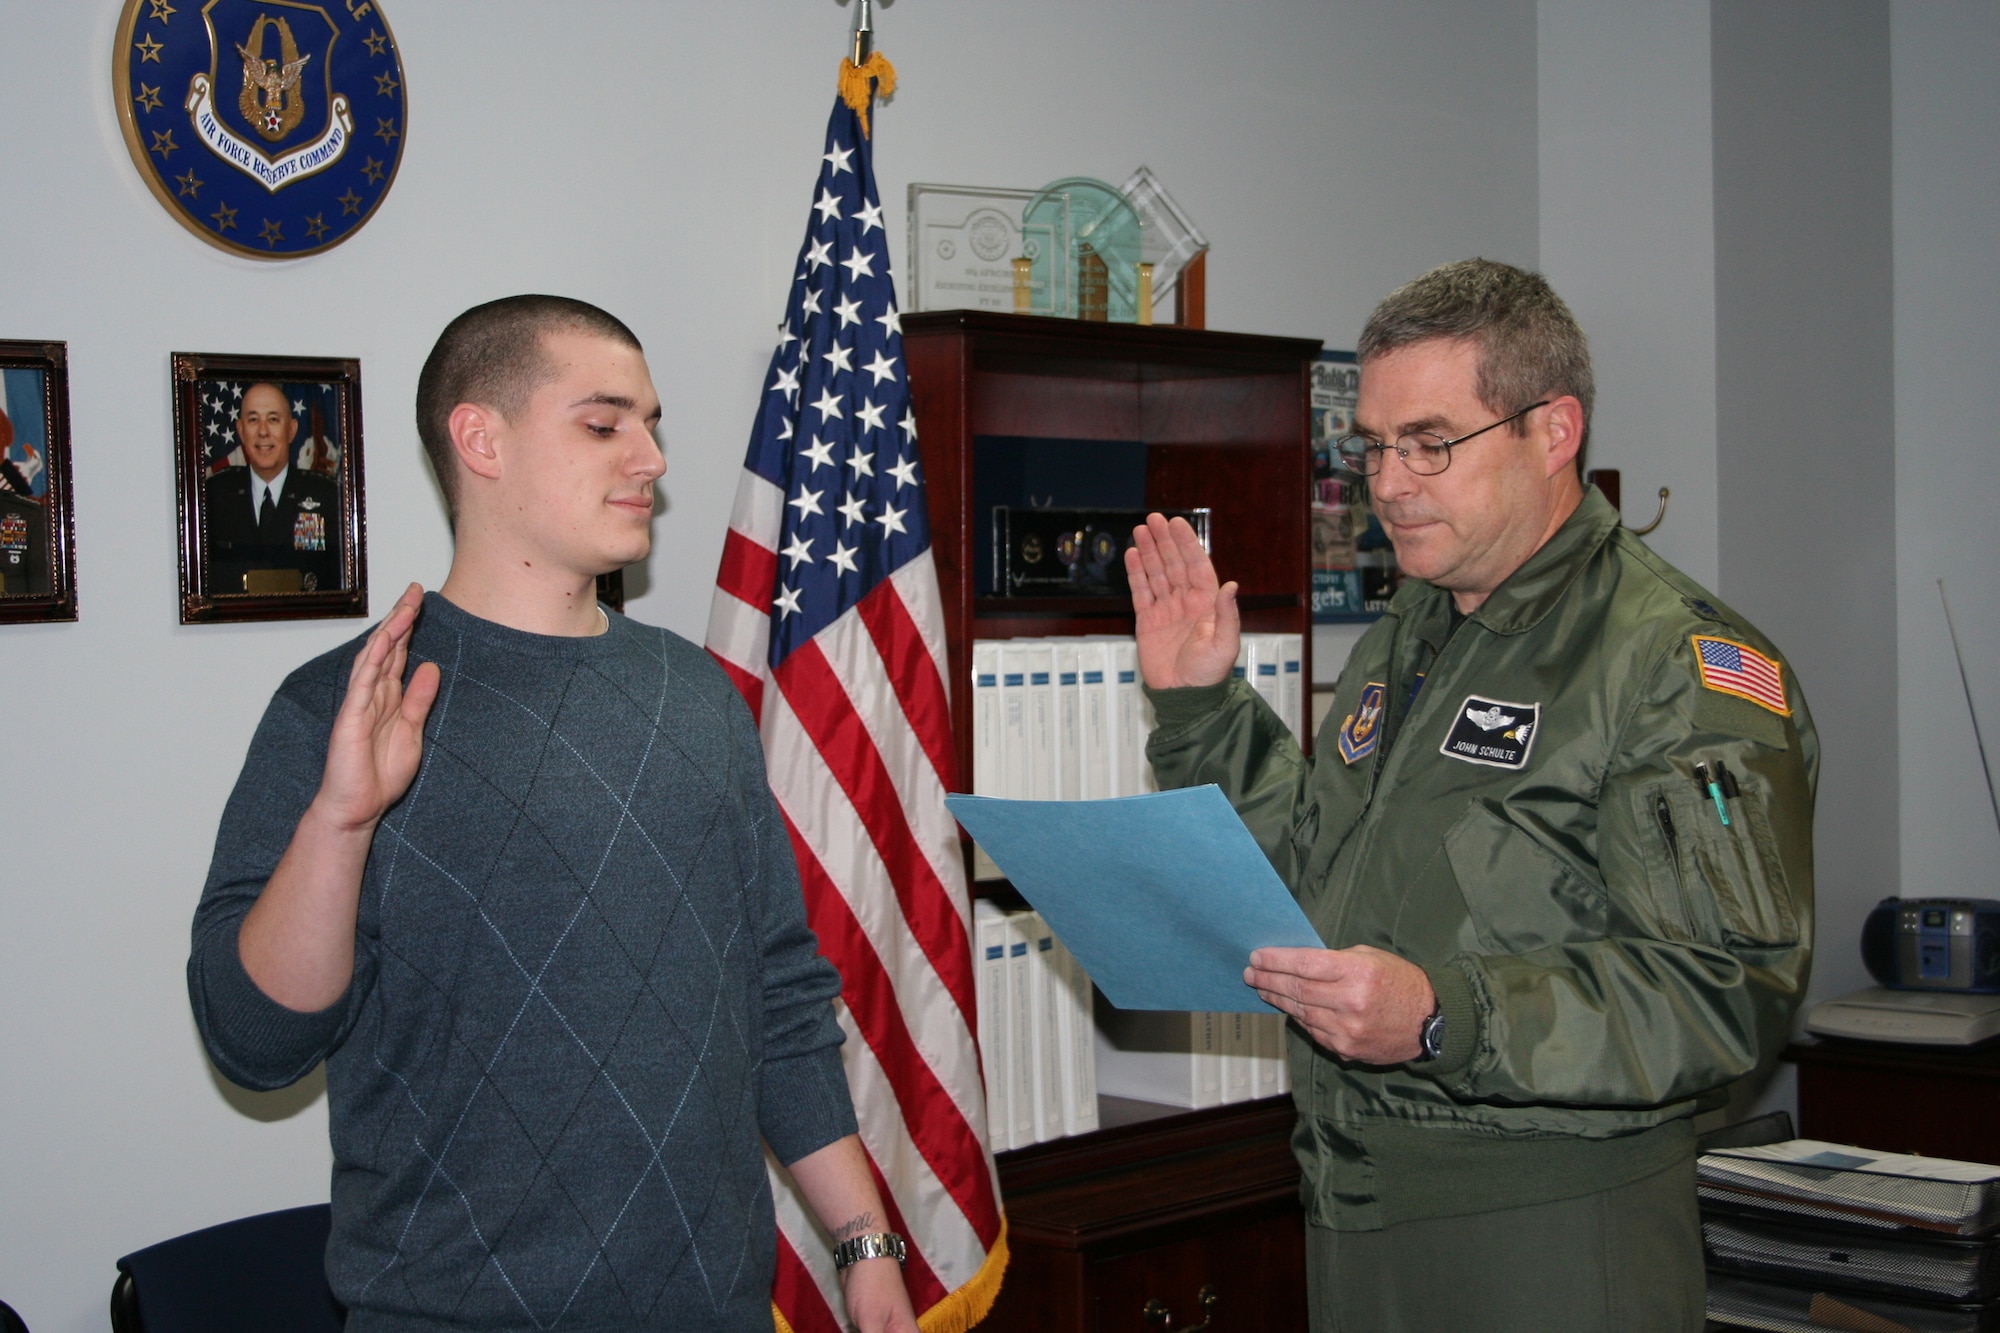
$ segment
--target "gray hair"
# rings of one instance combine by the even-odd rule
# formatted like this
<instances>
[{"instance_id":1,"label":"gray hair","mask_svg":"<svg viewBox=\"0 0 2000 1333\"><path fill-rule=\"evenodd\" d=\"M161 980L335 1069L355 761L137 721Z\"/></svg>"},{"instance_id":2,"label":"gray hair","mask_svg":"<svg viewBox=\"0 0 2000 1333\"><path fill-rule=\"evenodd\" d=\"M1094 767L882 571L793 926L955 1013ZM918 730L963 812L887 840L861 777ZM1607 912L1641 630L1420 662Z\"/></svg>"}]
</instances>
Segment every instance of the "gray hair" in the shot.
<instances>
[{"instance_id":1,"label":"gray hair","mask_svg":"<svg viewBox=\"0 0 2000 1333\"><path fill-rule=\"evenodd\" d=\"M1374 357L1429 340L1471 341L1480 348L1475 390L1482 403L1498 414L1514 413L1539 399L1569 395L1581 403L1586 446L1595 395L1588 343L1570 310L1541 275L1481 257L1443 265L1394 290L1372 313L1359 339L1358 360L1364 364ZM1517 420L1510 429L1518 436L1525 427ZM1583 453L1580 448L1576 463L1581 474Z\"/></svg>"}]
</instances>

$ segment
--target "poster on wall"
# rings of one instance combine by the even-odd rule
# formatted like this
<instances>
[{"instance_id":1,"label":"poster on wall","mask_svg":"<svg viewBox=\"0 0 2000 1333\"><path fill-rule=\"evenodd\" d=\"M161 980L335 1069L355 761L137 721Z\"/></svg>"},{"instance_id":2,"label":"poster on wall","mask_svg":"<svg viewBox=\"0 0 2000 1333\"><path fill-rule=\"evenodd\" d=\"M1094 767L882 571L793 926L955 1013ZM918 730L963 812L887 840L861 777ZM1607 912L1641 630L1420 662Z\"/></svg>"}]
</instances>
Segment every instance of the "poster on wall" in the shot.
<instances>
[{"instance_id":1,"label":"poster on wall","mask_svg":"<svg viewBox=\"0 0 2000 1333\"><path fill-rule=\"evenodd\" d=\"M0 341L0 623L77 620L66 353L64 342Z\"/></svg>"},{"instance_id":2,"label":"poster on wall","mask_svg":"<svg viewBox=\"0 0 2000 1333\"><path fill-rule=\"evenodd\" d=\"M281 0L126 0L117 30L113 84L121 127L132 158L159 203L183 226L217 248L259 259L292 259L328 250L352 236L376 213L394 181L403 153L407 101L399 52L377 0L328 0L320 5Z\"/></svg>"},{"instance_id":3,"label":"poster on wall","mask_svg":"<svg viewBox=\"0 0 2000 1333\"><path fill-rule=\"evenodd\" d=\"M180 534L181 623L365 616L367 610L361 404L358 360L172 354Z\"/></svg>"},{"instance_id":4,"label":"poster on wall","mask_svg":"<svg viewBox=\"0 0 2000 1333\"><path fill-rule=\"evenodd\" d=\"M1342 466L1335 441L1353 431L1360 373L1354 352L1322 351L1311 368L1311 411L1313 484L1310 501L1311 547L1311 607L1315 623L1337 623L1374 620L1383 612L1399 580L1392 546L1379 520L1370 513L1365 479Z\"/></svg>"}]
</instances>

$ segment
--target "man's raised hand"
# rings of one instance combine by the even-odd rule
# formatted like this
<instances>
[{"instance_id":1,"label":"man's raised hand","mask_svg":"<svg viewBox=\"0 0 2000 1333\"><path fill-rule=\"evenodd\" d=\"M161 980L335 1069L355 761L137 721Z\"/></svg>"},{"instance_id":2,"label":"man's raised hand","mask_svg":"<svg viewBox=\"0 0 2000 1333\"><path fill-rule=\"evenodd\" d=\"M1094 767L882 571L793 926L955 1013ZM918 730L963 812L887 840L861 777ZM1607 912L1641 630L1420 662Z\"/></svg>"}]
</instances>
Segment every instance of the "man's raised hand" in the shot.
<instances>
[{"instance_id":1,"label":"man's raised hand","mask_svg":"<svg viewBox=\"0 0 2000 1333\"><path fill-rule=\"evenodd\" d=\"M1227 679L1236 659L1241 634L1234 581L1219 585L1213 564L1190 525L1178 516L1170 522L1155 512L1133 533L1134 545L1124 553L1135 611L1139 667L1147 685L1159 689L1216 684Z\"/></svg>"},{"instance_id":2,"label":"man's raised hand","mask_svg":"<svg viewBox=\"0 0 2000 1333\"><path fill-rule=\"evenodd\" d=\"M331 732L325 771L315 804L334 826L347 829L370 829L410 786L422 756L423 726L439 688L439 669L433 662L419 665L405 689L402 677L407 662L409 643L422 603L422 588L413 583L367 640L353 663L346 695Z\"/></svg>"}]
</instances>

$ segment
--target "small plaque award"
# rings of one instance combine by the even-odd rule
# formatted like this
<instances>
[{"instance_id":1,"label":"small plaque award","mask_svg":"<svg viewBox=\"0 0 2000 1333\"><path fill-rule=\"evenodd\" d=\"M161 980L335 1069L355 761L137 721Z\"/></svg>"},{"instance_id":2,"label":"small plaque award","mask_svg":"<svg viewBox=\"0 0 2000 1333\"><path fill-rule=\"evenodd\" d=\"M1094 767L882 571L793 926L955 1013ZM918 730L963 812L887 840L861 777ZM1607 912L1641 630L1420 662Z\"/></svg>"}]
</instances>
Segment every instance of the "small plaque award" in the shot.
<instances>
[{"instance_id":1,"label":"small plaque award","mask_svg":"<svg viewBox=\"0 0 2000 1333\"><path fill-rule=\"evenodd\" d=\"M1026 597L1122 597L1130 594L1123 553L1132 545L1131 532L1145 522L1148 512L1162 512L1167 518L1181 517L1191 525L1205 550L1210 545L1210 511L1207 507L1181 510L1036 508L996 505L992 511L995 548L996 595Z\"/></svg>"},{"instance_id":2,"label":"small plaque award","mask_svg":"<svg viewBox=\"0 0 2000 1333\"><path fill-rule=\"evenodd\" d=\"M1048 256L1069 251L1069 229L1066 202L1023 224L1024 208L1037 197L1035 192L913 183L907 191L912 310L975 309L1018 311L1014 259L1026 258L1033 264L1026 313L1068 314L1071 299L1067 264L1050 269Z\"/></svg>"}]
</instances>

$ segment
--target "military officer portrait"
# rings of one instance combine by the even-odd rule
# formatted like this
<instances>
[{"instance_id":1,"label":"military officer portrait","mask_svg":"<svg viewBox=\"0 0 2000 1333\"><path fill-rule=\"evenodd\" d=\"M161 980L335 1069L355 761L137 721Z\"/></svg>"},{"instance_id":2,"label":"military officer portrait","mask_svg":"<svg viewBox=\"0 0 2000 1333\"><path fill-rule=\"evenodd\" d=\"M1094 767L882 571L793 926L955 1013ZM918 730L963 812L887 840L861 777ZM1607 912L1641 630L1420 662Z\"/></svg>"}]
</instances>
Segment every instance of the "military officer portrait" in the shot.
<instances>
[{"instance_id":1,"label":"military officer portrait","mask_svg":"<svg viewBox=\"0 0 2000 1333\"><path fill-rule=\"evenodd\" d=\"M342 524L337 447L328 437L325 417L310 400L323 388L260 381L241 386L203 385L205 433L216 438L209 446L226 465L205 478L202 490L208 589L215 595L332 591L342 587ZM318 431L301 432L307 417Z\"/></svg>"}]
</instances>

